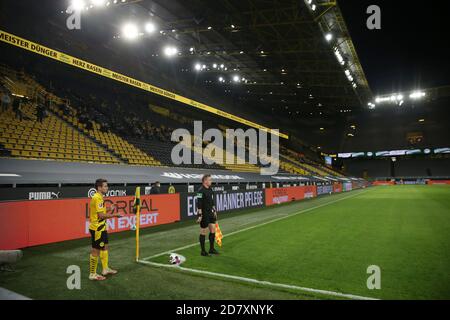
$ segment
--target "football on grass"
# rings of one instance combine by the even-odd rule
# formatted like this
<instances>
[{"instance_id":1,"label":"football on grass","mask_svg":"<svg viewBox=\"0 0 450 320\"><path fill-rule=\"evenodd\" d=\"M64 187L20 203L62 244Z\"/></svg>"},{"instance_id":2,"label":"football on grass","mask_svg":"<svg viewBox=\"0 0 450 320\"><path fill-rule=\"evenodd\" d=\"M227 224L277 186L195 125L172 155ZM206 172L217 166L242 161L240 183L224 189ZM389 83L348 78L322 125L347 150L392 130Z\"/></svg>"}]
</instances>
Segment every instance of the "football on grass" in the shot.
<instances>
[{"instance_id":1,"label":"football on grass","mask_svg":"<svg viewBox=\"0 0 450 320\"><path fill-rule=\"evenodd\" d=\"M181 261L180 257L176 254L172 253L169 257L169 261L171 264L178 265L182 262Z\"/></svg>"}]
</instances>

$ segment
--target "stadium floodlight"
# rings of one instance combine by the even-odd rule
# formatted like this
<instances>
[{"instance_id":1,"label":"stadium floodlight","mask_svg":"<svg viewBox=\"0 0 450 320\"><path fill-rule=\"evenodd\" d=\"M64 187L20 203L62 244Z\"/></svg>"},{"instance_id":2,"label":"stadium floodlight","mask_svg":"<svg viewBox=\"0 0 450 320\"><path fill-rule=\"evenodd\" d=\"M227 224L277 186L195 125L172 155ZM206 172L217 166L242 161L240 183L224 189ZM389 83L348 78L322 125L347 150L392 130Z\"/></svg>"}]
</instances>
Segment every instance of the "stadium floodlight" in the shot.
<instances>
[{"instance_id":1,"label":"stadium floodlight","mask_svg":"<svg viewBox=\"0 0 450 320\"><path fill-rule=\"evenodd\" d=\"M352 77L351 73L349 69L346 69L345 72L345 74L347 78L350 82L353 82L354 80L353 75Z\"/></svg>"},{"instance_id":2,"label":"stadium floodlight","mask_svg":"<svg viewBox=\"0 0 450 320\"><path fill-rule=\"evenodd\" d=\"M225 82L225 80L221 75L219 78L219 82Z\"/></svg>"},{"instance_id":3,"label":"stadium floodlight","mask_svg":"<svg viewBox=\"0 0 450 320\"><path fill-rule=\"evenodd\" d=\"M328 33L325 35L325 39L329 42L333 39L333 34L332 33Z\"/></svg>"},{"instance_id":4,"label":"stadium floodlight","mask_svg":"<svg viewBox=\"0 0 450 320\"><path fill-rule=\"evenodd\" d=\"M220 67L222 69L224 69L225 65L224 67L224 64L221 64Z\"/></svg>"},{"instance_id":5,"label":"stadium floodlight","mask_svg":"<svg viewBox=\"0 0 450 320\"><path fill-rule=\"evenodd\" d=\"M139 34L139 32L138 28L135 24L131 23L128 23L124 25L122 29L122 36L127 39L129 40L133 40L137 38Z\"/></svg>"},{"instance_id":6,"label":"stadium floodlight","mask_svg":"<svg viewBox=\"0 0 450 320\"><path fill-rule=\"evenodd\" d=\"M217 64L215 62L213 65L214 70L215 69L217 69Z\"/></svg>"},{"instance_id":7,"label":"stadium floodlight","mask_svg":"<svg viewBox=\"0 0 450 320\"><path fill-rule=\"evenodd\" d=\"M376 101L377 104L384 102L390 101L391 99L391 97L377 97L375 101Z\"/></svg>"},{"instance_id":8,"label":"stadium floodlight","mask_svg":"<svg viewBox=\"0 0 450 320\"><path fill-rule=\"evenodd\" d=\"M375 101L377 104L384 103L388 103L397 104L400 106L402 106L405 102L405 97L403 94L399 93L395 93L388 95L380 96L375 99ZM414 100L413 96L417 96L415 95L411 94L410 98Z\"/></svg>"},{"instance_id":9,"label":"stadium floodlight","mask_svg":"<svg viewBox=\"0 0 450 320\"><path fill-rule=\"evenodd\" d=\"M163 51L165 55L165 56L169 57L173 57L174 56L178 53L178 49L176 47L170 46L166 46Z\"/></svg>"},{"instance_id":10,"label":"stadium floodlight","mask_svg":"<svg viewBox=\"0 0 450 320\"><path fill-rule=\"evenodd\" d=\"M202 67L200 63L196 63L194 67L196 71L201 71Z\"/></svg>"},{"instance_id":11,"label":"stadium floodlight","mask_svg":"<svg viewBox=\"0 0 450 320\"><path fill-rule=\"evenodd\" d=\"M233 77L233 81L236 83L240 82L240 77L238 75L234 75Z\"/></svg>"},{"instance_id":12,"label":"stadium floodlight","mask_svg":"<svg viewBox=\"0 0 450 320\"><path fill-rule=\"evenodd\" d=\"M92 4L97 7L100 7L105 5L106 0L91 0Z\"/></svg>"},{"instance_id":13,"label":"stadium floodlight","mask_svg":"<svg viewBox=\"0 0 450 320\"><path fill-rule=\"evenodd\" d=\"M154 23L150 22L148 22L145 26L145 31L150 34L155 32L156 31L156 27Z\"/></svg>"},{"instance_id":14,"label":"stadium floodlight","mask_svg":"<svg viewBox=\"0 0 450 320\"><path fill-rule=\"evenodd\" d=\"M71 5L72 9L76 11L82 11L86 6L86 4L84 0L72 0Z\"/></svg>"},{"instance_id":15,"label":"stadium floodlight","mask_svg":"<svg viewBox=\"0 0 450 320\"><path fill-rule=\"evenodd\" d=\"M316 6L314 3L311 7L312 11L315 11L316 10Z\"/></svg>"},{"instance_id":16,"label":"stadium floodlight","mask_svg":"<svg viewBox=\"0 0 450 320\"><path fill-rule=\"evenodd\" d=\"M426 96L426 93L421 91L416 91L410 94L410 96L411 99L418 99L422 98Z\"/></svg>"},{"instance_id":17,"label":"stadium floodlight","mask_svg":"<svg viewBox=\"0 0 450 320\"><path fill-rule=\"evenodd\" d=\"M343 65L345 64L345 61L340 51L338 51L340 50L336 48L335 51L334 51L337 58L340 64Z\"/></svg>"}]
</instances>

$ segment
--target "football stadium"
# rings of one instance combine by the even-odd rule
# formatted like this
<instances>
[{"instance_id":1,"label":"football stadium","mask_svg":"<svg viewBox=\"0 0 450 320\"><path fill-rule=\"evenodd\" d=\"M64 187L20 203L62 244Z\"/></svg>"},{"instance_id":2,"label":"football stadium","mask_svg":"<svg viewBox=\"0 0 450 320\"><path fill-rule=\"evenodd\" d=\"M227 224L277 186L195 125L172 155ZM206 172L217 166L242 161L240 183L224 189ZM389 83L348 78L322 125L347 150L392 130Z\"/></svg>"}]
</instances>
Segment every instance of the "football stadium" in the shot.
<instances>
[{"instance_id":1,"label":"football stadium","mask_svg":"<svg viewBox=\"0 0 450 320\"><path fill-rule=\"evenodd\" d=\"M1 0L0 11L0 300L244 300L251 301L312 300L450 300L450 50L446 45L443 7L407 5L405 1L267 0L59 0L24 1ZM241 311L236 304L225 305L223 313L237 317L243 314L274 315L267 303L249 304ZM178 303L177 315L208 315L222 310L193 309Z\"/></svg>"}]
</instances>

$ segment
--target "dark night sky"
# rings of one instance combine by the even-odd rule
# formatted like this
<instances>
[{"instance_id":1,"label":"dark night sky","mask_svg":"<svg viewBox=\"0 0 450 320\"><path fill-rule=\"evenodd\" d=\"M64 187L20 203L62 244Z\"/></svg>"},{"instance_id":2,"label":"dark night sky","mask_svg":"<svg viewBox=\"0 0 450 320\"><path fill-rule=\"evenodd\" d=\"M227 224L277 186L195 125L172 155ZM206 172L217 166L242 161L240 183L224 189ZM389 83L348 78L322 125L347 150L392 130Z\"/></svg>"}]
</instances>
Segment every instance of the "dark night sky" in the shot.
<instances>
[{"instance_id":1,"label":"dark night sky","mask_svg":"<svg viewBox=\"0 0 450 320\"><path fill-rule=\"evenodd\" d=\"M450 85L450 37L449 33L450 11L449 1L439 0L428 1L382 0L343 0L338 1L372 90L375 95L400 91L409 91L416 88L427 88L445 85ZM380 6L382 18L382 30L368 30L366 26L367 15L366 10L371 3Z\"/></svg>"}]
</instances>

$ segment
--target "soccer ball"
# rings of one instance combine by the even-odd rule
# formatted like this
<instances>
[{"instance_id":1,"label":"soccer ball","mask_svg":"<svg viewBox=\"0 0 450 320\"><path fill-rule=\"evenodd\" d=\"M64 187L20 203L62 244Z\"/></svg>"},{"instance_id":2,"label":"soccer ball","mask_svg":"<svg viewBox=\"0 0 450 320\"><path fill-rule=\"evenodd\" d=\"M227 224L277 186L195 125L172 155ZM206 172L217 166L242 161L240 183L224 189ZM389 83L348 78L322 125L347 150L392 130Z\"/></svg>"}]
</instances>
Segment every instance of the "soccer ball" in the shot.
<instances>
[{"instance_id":1,"label":"soccer ball","mask_svg":"<svg viewBox=\"0 0 450 320\"><path fill-rule=\"evenodd\" d=\"M131 231L135 231L136 229L136 225L134 224L132 224L130 228Z\"/></svg>"},{"instance_id":2,"label":"soccer ball","mask_svg":"<svg viewBox=\"0 0 450 320\"><path fill-rule=\"evenodd\" d=\"M174 265L178 265L182 262L180 257L176 254L172 253L173 254L170 254L169 258L169 262Z\"/></svg>"}]
</instances>

